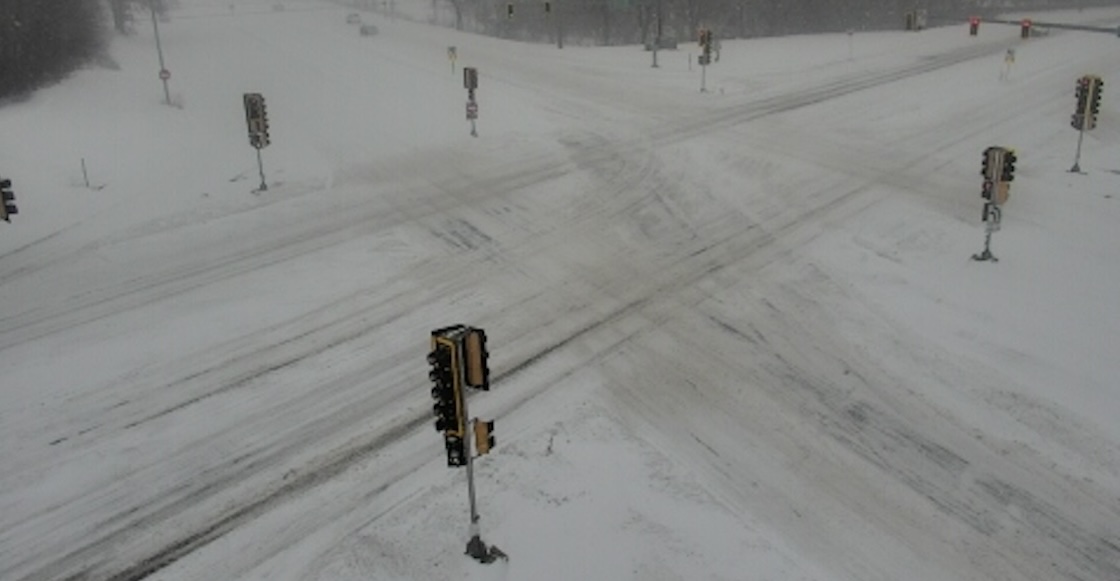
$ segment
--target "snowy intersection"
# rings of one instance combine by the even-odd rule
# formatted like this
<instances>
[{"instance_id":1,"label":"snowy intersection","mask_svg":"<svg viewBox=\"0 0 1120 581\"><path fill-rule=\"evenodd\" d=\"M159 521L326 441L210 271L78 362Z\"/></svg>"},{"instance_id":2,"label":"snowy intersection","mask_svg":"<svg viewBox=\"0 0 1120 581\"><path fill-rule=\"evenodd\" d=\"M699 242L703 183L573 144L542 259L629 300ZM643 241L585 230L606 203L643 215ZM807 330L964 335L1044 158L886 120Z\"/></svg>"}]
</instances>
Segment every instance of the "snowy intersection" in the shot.
<instances>
[{"instance_id":1,"label":"snowy intersection","mask_svg":"<svg viewBox=\"0 0 1120 581\"><path fill-rule=\"evenodd\" d=\"M338 9L217 15L201 6L164 27L181 110L159 107L144 35L114 45L121 71L90 70L0 113L25 141L0 141L0 157L13 161L24 211L0 243L0 321L0 370L4 379L0 578L323 579L477 578L542 579L1109 579L1120 573L1120 435L1112 342L1120 321L1111 301L1120 273L1106 250L1116 246L1117 109L1106 96L1102 125L1087 141L1083 177L1067 174L1076 135L1068 126L1073 79L1087 71L1117 79L1116 38L1062 34L1024 43L994 25L972 40L960 29L858 35L854 60L844 60L845 35L727 42L704 95L680 53L654 73L638 49L522 46L366 14L383 34L360 39ZM479 462L484 536L512 556L510 563L482 569L461 555L467 521L464 476L444 468L438 435L431 430L423 359L428 330L456 321L481 326L491 335L496 389L471 403L476 415L497 418L499 449ZM979 151L997 142L1018 148L1021 161L994 266L967 261L980 246ZM269 97L275 144L265 151L273 188L250 195L254 167L238 115L239 94L254 89ZM480 139L467 137L461 85L442 58L449 43L482 72ZM107 188L96 193L77 187L62 158L96 157ZM1010 81L999 83L995 72L1008 45L1020 54ZM83 130L58 147L66 121Z\"/></svg>"}]
</instances>

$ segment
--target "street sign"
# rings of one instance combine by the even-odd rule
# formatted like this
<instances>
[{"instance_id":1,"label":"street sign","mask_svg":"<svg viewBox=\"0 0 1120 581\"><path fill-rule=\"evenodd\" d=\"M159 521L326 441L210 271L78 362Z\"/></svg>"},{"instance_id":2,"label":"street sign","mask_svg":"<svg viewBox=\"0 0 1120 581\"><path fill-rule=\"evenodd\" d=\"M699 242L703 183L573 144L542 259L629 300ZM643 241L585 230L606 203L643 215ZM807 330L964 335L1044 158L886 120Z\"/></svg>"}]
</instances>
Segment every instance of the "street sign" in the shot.
<instances>
[{"instance_id":1,"label":"street sign","mask_svg":"<svg viewBox=\"0 0 1120 581\"><path fill-rule=\"evenodd\" d=\"M454 61L457 59L457 48L454 46L448 46L447 51L449 60Z\"/></svg>"},{"instance_id":2,"label":"street sign","mask_svg":"<svg viewBox=\"0 0 1120 581\"><path fill-rule=\"evenodd\" d=\"M166 81L170 79L171 75L170 71L166 69L161 69L159 73L159 78L164 81Z\"/></svg>"},{"instance_id":3,"label":"street sign","mask_svg":"<svg viewBox=\"0 0 1120 581\"><path fill-rule=\"evenodd\" d=\"M477 103L473 101L469 101L466 105L466 119L471 120L477 119L478 115L478 108Z\"/></svg>"}]
</instances>

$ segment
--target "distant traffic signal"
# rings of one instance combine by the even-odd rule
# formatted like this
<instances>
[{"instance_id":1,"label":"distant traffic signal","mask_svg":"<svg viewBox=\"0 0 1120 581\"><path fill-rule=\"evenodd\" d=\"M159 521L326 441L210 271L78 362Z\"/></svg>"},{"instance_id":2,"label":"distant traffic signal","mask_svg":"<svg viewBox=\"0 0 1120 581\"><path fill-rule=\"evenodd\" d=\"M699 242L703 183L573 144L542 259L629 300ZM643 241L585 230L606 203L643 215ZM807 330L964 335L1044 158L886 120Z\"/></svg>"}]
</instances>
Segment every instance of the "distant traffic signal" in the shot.
<instances>
[{"instance_id":1,"label":"distant traffic signal","mask_svg":"<svg viewBox=\"0 0 1120 581\"><path fill-rule=\"evenodd\" d=\"M445 447L447 454L447 466L452 467L466 466L468 458L464 440L456 436L447 436L445 439Z\"/></svg>"},{"instance_id":2,"label":"distant traffic signal","mask_svg":"<svg viewBox=\"0 0 1120 581\"><path fill-rule=\"evenodd\" d=\"M1099 77L1092 77L1091 82L1089 101L1089 129L1093 128L1096 123L1096 119L1099 114L1101 95L1103 88L1103 80Z\"/></svg>"},{"instance_id":3,"label":"distant traffic signal","mask_svg":"<svg viewBox=\"0 0 1120 581\"><path fill-rule=\"evenodd\" d=\"M448 435L463 436L463 419L460 410L460 390L458 374L457 347L455 342L441 338L433 338L433 349L428 356L430 366L429 377L432 383L431 395L434 401L433 412L436 418L435 429Z\"/></svg>"},{"instance_id":4,"label":"distant traffic signal","mask_svg":"<svg viewBox=\"0 0 1120 581\"><path fill-rule=\"evenodd\" d=\"M11 179L4 179L0 178L0 219L10 222L10 216L18 214L18 209L15 203L15 195L11 188L12 184Z\"/></svg>"},{"instance_id":5,"label":"distant traffic signal","mask_svg":"<svg viewBox=\"0 0 1120 581\"><path fill-rule=\"evenodd\" d=\"M1001 181L1006 182L1010 182L1014 180L1015 165L1017 158L1013 150L1004 150L1003 155L1001 174Z\"/></svg>"},{"instance_id":6,"label":"distant traffic signal","mask_svg":"<svg viewBox=\"0 0 1120 581\"><path fill-rule=\"evenodd\" d=\"M265 98L259 93L245 93L243 97L245 111L250 144L255 148L262 149L270 144L269 128Z\"/></svg>"}]
</instances>

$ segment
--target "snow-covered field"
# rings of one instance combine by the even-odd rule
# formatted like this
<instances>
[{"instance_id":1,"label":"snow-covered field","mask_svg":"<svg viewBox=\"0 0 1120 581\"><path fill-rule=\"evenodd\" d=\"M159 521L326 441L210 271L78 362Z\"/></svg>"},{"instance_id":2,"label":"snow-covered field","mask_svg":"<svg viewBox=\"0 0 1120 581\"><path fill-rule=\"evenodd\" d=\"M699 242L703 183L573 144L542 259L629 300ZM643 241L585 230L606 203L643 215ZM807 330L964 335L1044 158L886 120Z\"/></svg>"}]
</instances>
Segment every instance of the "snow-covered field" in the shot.
<instances>
[{"instance_id":1,"label":"snow-covered field","mask_svg":"<svg viewBox=\"0 0 1120 581\"><path fill-rule=\"evenodd\" d=\"M119 68L91 68L0 111L0 175L13 180L21 214L0 227L0 579L329 580L387 579L1120 580L1120 260L1120 100L1120 40L1113 35L1058 31L1023 42L1014 27L985 24L973 39L964 25L923 31L723 41L720 60L701 77L695 44L659 53L659 69L641 49L532 45L462 34L423 23L431 2L396 0L402 19L362 12L380 34L362 38L343 6L310 0L198 2L174 10L160 28L175 107L166 107L150 30L113 41L111 55ZM484 328L489 334L494 390L471 398L471 414L496 420L497 450L475 463L482 536L511 558L484 566L463 555L468 529L466 474L446 468L441 438L432 428L426 357L429 331L455 322ZM969 260L982 246L980 152L991 144L1016 148L1020 160L990 264ZM1078 137L1069 126L1075 78L1092 72L1106 80L1099 127L1085 136L1079 174L1069 173ZM262 193L241 107L246 91L266 96L273 144L262 152L269 189ZM464 119L463 65L480 69L478 138ZM1120 8L1046 15L1046 19L1117 26ZM1017 55L1006 81L999 78L1008 47Z\"/></svg>"}]
</instances>

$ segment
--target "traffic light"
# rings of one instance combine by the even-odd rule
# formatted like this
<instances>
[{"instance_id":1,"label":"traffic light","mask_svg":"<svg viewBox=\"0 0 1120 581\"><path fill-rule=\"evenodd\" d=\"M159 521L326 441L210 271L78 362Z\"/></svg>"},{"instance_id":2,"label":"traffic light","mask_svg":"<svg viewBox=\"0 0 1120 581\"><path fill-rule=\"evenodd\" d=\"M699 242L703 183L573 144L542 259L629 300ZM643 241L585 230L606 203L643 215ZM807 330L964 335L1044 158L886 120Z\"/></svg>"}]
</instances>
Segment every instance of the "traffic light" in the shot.
<instances>
[{"instance_id":1,"label":"traffic light","mask_svg":"<svg viewBox=\"0 0 1120 581\"><path fill-rule=\"evenodd\" d=\"M445 436L445 447L447 454L447 463L449 467L454 467L465 466L467 462L467 451L465 447L465 443L462 438L455 436Z\"/></svg>"},{"instance_id":2,"label":"traffic light","mask_svg":"<svg viewBox=\"0 0 1120 581\"><path fill-rule=\"evenodd\" d=\"M1101 96L1103 88L1103 81L1098 77L1093 77L1091 81L1091 85L1089 101L1089 116L1091 120L1091 124L1095 124L1096 118L1099 113Z\"/></svg>"},{"instance_id":3,"label":"traffic light","mask_svg":"<svg viewBox=\"0 0 1120 581\"><path fill-rule=\"evenodd\" d=\"M243 98L250 144L257 149L265 148L270 144L269 129L266 106L264 96L258 93L245 93Z\"/></svg>"},{"instance_id":4,"label":"traffic light","mask_svg":"<svg viewBox=\"0 0 1120 581\"><path fill-rule=\"evenodd\" d=\"M546 1L545 3L544 1L544 11L546 15L551 13L551 2Z\"/></svg>"},{"instance_id":5,"label":"traffic light","mask_svg":"<svg viewBox=\"0 0 1120 581\"><path fill-rule=\"evenodd\" d=\"M979 17L974 16L970 17L969 24L970 25L969 32L970 36L977 36L980 21Z\"/></svg>"},{"instance_id":6,"label":"traffic light","mask_svg":"<svg viewBox=\"0 0 1120 581\"><path fill-rule=\"evenodd\" d=\"M269 125L266 104L262 95L260 104L261 108L261 127L262 147L266 147L270 144Z\"/></svg>"},{"instance_id":7,"label":"traffic light","mask_svg":"<svg viewBox=\"0 0 1120 581\"><path fill-rule=\"evenodd\" d=\"M1077 104L1077 113L1085 113L1088 106L1089 96L1092 82L1089 76L1085 76L1078 80L1076 92Z\"/></svg>"},{"instance_id":8,"label":"traffic light","mask_svg":"<svg viewBox=\"0 0 1120 581\"><path fill-rule=\"evenodd\" d=\"M507 6L507 19L512 20L512 19L514 15L514 5L511 3L507 3L506 8Z\"/></svg>"},{"instance_id":9,"label":"traffic light","mask_svg":"<svg viewBox=\"0 0 1120 581\"><path fill-rule=\"evenodd\" d=\"M982 154L982 168L981 175L989 180L992 176L991 171L991 165L990 161L992 152L995 147L987 147Z\"/></svg>"},{"instance_id":10,"label":"traffic light","mask_svg":"<svg viewBox=\"0 0 1120 581\"><path fill-rule=\"evenodd\" d=\"M1015 164L1017 158L1013 150L1005 150L1003 153L1003 162L1001 170L1001 181L1006 182L1011 182L1014 178Z\"/></svg>"},{"instance_id":11,"label":"traffic light","mask_svg":"<svg viewBox=\"0 0 1120 581\"><path fill-rule=\"evenodd\" d=\"M486 349L486 333L480 329L471 329L466 335L463 342L466 382L467 386L485 391L489 390L489 380L488 353Z\"/></svg>"},{"instance_id":12,"label":"traffic light","mask_svg":"<svg viewBox=\"0 0 1120 581\"><path fill-rule=\"evenodd\" d=\"M985 179L982 185L982 194L981 192L982 199L990 201L992 200L993 194L994 183L990 180Z\"/></svg>"},{"instance_id":13,"label":"traffic light","mask_svg":"<svg viewBox=\"0 0 1120 581\"><path fill-rule=\"evenodd\" d=\"M476 447L478 455L486 455L496 444L493 434L494 428L494 421L482 421L474 419L474 432Z\"/></svg>"},{"instance_id":14,"label":"traffic light","mask_svg":"<svg viewBox=\"0 0 1120 581\"><path fill-rule=\"evenodd\" d=\"M477 69L473 67L464 67L463 71L464 73L464 88L472 91L478 88L478 76Z\"/></svg>"},{"instance_id":15,"label":"traffic light","mask_svg":"<svg viewBox=\"0 0 1120 581\"><path fill-rule=\"evenodd\" d=\"M15 196L11 188L11 179L0 179L0 219L10 222L10 216L18 213L18 209L15 203Z\"/></svg>"},{"instance_id":16,"label":"traffic light","mask_svg":"<svg viewBox=\"0 0 1120 581\"><path fill-rule=\"evenodd\" d=\"M458 374L457 349L455 342L447 339L433 337L433 349L428 356L430 366L429 377L432 382L431 394L434 401L433 412L436 418L435 425L436 430L451 435L461 437L463 433L463 423L460 408L460 390Z\"/></svg>"},{"instance_id":17,"label":"traffic light","mask_svg":"<svg viewBox=\"0 0 1120 581\"><path fill-rule=\"evenodd\" d=\"M467 459L464 439L465 424L462 412L462 395L460 382L458 342L432 333L432 350L427 357L431 367L429 374L432 384L431 394L434 401L433 412L436 418L435 425L436 430L444 434L448 467L465 466Z\"/></svg>"}]
</instances>

